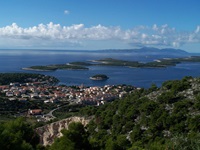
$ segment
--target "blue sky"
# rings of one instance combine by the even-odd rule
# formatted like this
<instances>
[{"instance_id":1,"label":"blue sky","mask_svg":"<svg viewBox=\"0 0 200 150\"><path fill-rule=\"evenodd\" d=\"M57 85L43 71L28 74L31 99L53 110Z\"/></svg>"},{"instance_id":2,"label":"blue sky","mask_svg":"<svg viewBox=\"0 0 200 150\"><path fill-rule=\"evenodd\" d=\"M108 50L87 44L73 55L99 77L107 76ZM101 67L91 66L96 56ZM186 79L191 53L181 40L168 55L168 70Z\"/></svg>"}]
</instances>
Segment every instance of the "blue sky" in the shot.
<instances>
[{"instance_id":1,"label":"blue sky","mask_svg":"<svg viewBox=\"0 0 200 150\"><path fill-rule=\"evenodd\" d=\"M143 47L172 48L177 48L186 50L192 52L199 52L200 42L200 20L199 16L200 12L200 0L8 0L0 2L0 49L8 48L39 49L127 49Z\"/></svg>"}]
</instances>

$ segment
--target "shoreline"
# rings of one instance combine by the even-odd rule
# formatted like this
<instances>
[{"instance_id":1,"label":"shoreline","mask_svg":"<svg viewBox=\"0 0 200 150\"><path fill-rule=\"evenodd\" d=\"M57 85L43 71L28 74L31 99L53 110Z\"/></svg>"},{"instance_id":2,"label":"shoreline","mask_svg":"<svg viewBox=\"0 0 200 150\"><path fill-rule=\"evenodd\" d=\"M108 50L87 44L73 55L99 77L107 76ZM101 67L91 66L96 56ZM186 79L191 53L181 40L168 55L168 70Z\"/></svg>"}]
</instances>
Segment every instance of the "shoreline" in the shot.
<instances>
[{"instance_id":1,"label":"shoreline","mask_svg":"<svg viewBox=\"0 0 200 150\"><path fill-rule=\"evenodd\" d=\"M109 78L104 79L100 78L102 79L98 78L95 78L91 77L88 79L96 81L103 81L108 79Z\"/></svg>"},{"instance_id":2,"label":"shoreline","mask_svg":"<svg viewBox=\"0 0 200 150\"><path fill-rule=\"evenodd\" d=\"M39 69L27 68L22 68L20 69L24 70L37 71L46 71L44 72L52 71L56 71L54 70L45 70Z\"/></svg>"},{"instance_id":3,"label":"shoreline","mask_svg":"<svg viewBox=\"0 0 200 150\"><path fill-rule=\"evenodd\" d=\"M60 69L50 70L40 69L26 68L20 68L23 70L36 71L45 71L46 72L60 70L90 70L88 68L86 69L71 69L73 68L65 69Z\"/></svg>"}]
</instances>

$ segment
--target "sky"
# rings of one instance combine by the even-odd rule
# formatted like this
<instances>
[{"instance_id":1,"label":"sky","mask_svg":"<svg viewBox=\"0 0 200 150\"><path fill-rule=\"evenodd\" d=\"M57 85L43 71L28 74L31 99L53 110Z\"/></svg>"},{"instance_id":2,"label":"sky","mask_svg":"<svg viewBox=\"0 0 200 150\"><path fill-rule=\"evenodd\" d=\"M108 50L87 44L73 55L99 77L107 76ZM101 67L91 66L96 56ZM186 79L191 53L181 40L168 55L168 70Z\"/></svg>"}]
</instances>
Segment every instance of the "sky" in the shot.
<instances>
[{"instance_id":1,"label":"sky","mask_svg":"<svg viewBox=\"0 0 200 150\"><path fill-rule=\"evenodd\" d=\"M114 49L129 49L145 47L170 48L182 49L191 52L200 52L200 0L0 0L0 49L34 49L85 50Z\"/></svg>"}]
</instances>

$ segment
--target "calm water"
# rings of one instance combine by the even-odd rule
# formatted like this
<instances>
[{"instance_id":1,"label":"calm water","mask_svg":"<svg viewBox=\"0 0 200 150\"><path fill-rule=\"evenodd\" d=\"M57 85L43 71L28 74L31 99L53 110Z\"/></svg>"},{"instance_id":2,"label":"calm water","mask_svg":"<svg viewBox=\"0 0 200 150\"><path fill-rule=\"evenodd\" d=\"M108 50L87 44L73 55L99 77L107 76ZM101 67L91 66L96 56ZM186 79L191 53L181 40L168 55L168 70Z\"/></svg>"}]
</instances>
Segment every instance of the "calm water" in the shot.
<instances>
[{"instance_id":1,"label":"calm water","mask_svg":"<svg viewBox=\"0 0 200 150\"><path fill-rule=\"evenodd\" d=\"M152 82L159 86L165 81L168 80L180 79L186 76L200 77L200 63L182 63L174 67L162 68L137 68L115 67L92 66L87 70L60 70L49 72L38 72L42 74L51 75L57 77L61 82L61 84L72 85L78 85L83 84L86 86L102 86L108 84L112 85L123 84L134 85L134 86L147 88L151 86ZM146 62L163 57L165 56L152 56L140 55L140 56L130 53L125 53L87 52L60 51L29 51L24 50L20 51L10 50L0 50L0 73L11 72L16 72L39 73L35 71L29 71L23 70L20 68L37 65L61 64L76 61L81 61L94 60L106 58L114 58L128 60L135 60L143 62ZM89 77L96 74L104 74L109 75L110 79L106 81L90 81Z\"/></svg>"}]
</instances>

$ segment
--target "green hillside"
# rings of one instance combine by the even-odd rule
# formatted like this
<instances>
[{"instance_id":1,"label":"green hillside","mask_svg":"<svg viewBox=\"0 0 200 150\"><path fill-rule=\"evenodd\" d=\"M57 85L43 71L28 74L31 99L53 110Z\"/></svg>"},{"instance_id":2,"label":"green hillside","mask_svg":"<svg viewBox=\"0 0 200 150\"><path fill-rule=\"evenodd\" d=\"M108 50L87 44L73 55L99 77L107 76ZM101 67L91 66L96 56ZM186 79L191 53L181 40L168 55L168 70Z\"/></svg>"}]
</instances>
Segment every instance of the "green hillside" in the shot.
<instances>
[{"instance_id":1,"label":"green hillside","mask_svg":"<svg viewBox=\"0 0 200 150\"><path fill-rule=\"evenodd\" d=\"M29 147L29 149L64 150L64 149L77 150L81 149L84 150L157 150L196 150L200 149L200 78L185 77L181 80L169 81L164 82L160 89L153 84L151 88L147 89L138 89L136 90L125 98L116 100L101 106L87 106L79 110L79 115L84 116L95 116L85 128L79 123L74 123L70 125L68 130L62 130L63 137L56 139L52 146L43 147L37 143L32 144L30 140L25 140L26 136L24 136L26 132L21 126L17 132L21 133L16 136L12 134L13 138L7 144L11 147L18 143L22 147ZM6 140L5 135L9 136L15 128L9 126L13 123L12 122L8 123L0 124L0 139ZM17 126L23 124L18 121ZM6 142L1 144L6 147ZM26 131L30 132L31 128ZM20 140L15 140L20 137Z\"/></svg>"},{"instance_id":2,"label":"green hillside","mask_svg":"<svg viewBox=\"0 0 200 150\"><path fill-rule=\"evenodd\" d=\"M200 93L200 79L187 77L181 80L171 81L164 82L162 88L158 88L154 85L148 90L141 89L136 91L132 94L122 100L117 100L96 109L87 109L86 107L84 112L90 113L95 110L95 119L89 124L87 129L90 135L90 139L96 147L98 149L137 149L187 149L200 149Z\"/></svg>"}]
</instances>

